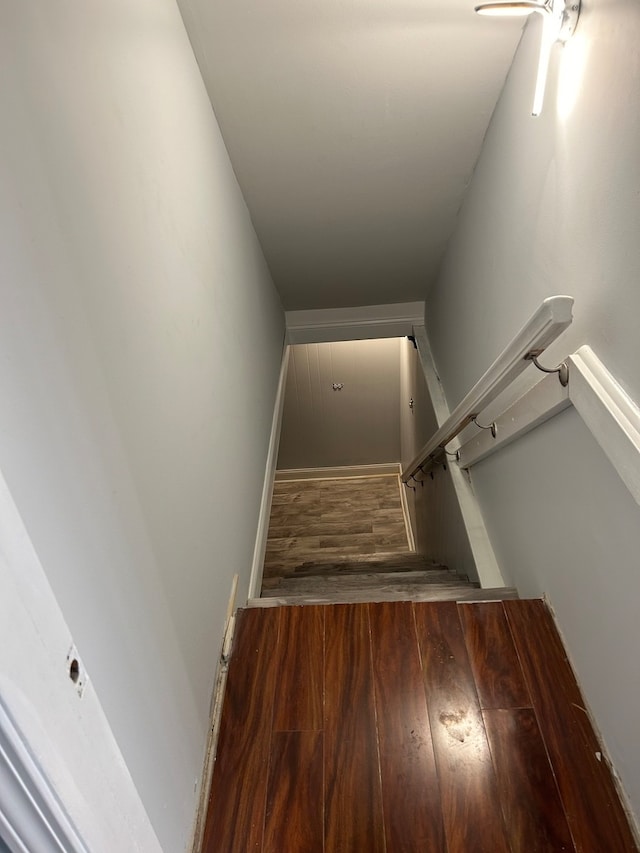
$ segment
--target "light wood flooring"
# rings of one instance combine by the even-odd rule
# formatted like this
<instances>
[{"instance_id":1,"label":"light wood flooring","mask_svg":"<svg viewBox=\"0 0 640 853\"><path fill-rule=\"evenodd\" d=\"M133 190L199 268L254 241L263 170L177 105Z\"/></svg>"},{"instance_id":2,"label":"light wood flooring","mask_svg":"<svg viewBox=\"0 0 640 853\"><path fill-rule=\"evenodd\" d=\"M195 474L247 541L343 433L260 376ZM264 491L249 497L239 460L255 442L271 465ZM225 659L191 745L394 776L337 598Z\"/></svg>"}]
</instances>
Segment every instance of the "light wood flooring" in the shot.
<instances>
[{"instance_id":1,"label":"light wood flooring","mask_svg":"<svg viewBox=\"0 0 640 853\"><path fill-rule=\"evenodd\" d=\"M307 561L320 557L362 555L408 551L408 542L400 495L399 477L393 474L371 477L275 482L264 568L264 579L280 576Z\"/></svg>"},{"instance_id":2,"label":"light wood flooring","mask_svg":"<svg viewBox=\"0 0 640 853\"><path fill-rule=\"evenodd\" d=\"M264 579L261 598L249 600L248 607L265 606L394 601L435 601L442 600L469 601L504 600L518 597L515 588L480 589L478 584L469 582L468 578L431 561L414 552L397 552L392 554L379 554L350 557L317 557L291 570L280 569L281 575Z\"/></svg>"},{"instance_id":3,"label":"light wood flooring","mask_svg":"<svg viewBox=\"0 0 640 853\"><path fill-rule=\"evenodd\" d=\"M399 602L241 610L231 658L202 853L534 853L538 851L570 851L586 853L627 853L638 850L553 621L542 600L477 604Z\"/></svg>"},{"instance_id":4,"label":"light wood flooring","mask_svg":"<svg viewBox=\"0 0 640 853\"><path fill-rule=\"evenodd\" d=\"M515 589L480 590L469 579L408 550L408 541L400 494L401 485L397 476L279 482L275 488L265 566L260 599L250 599L249 606L266 606L380 601L491 600L518 597Z\"/></svg>"}]
</instances>

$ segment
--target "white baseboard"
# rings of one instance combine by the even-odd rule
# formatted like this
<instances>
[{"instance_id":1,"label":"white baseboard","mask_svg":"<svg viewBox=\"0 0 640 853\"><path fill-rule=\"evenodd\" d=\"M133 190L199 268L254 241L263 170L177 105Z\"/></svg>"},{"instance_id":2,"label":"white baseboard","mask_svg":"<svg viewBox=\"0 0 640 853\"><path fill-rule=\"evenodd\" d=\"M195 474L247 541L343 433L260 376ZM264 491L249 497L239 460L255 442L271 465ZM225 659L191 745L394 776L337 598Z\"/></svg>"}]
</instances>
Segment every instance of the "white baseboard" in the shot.
<instances>
[{"instance_id":1,"label":"white baseboard","mask_svg":"<svg viewBox=\"0 0 640 853\"><path fill-rule=\"evenodd\" d=\"M406 531L409 550L415 553L416 549L415 538L409 508L406 490L399 476L398 479L398 483L403 516Z\"/></svg>"},{"instance_id":2,"label":"white baseboard","mask_svg":"<svg viewBox=\"0 0 640 853\"><path fill-rule=\"evenodd\" d=\"M463 529L466 534L480 584L482 588L502 588L505 584L487 532L479 505L469 480L463 471L456 465L446 465L447 474L450 478L456 495L463 523ZM416 326L414 332L420 360L439 428L451 414L434 363L425 328Z\"/></svg>"},{"instance_id":3,"label":"white baseboard","mask_svg":"<svg viewBox=\"0 0 640 853\"><path fill-rule=\"evenodd\" d=\"M399 462L366 465L314 468L282 469L275 472L275 482L296 480L319 479L355 478L372 476L391 475L399 475L401 466Z\"/></svg>"},{"instance_id":4,"label":"white baseboard","mask_svg":"<svg viewBox=\"0 0 640 853\"><path fill-rule=\"evenodd\" d=\"M204 835L219 733L228 669L229 658L232 645L236 621L235 616L235 602L238 580L238 574L233 577L230 597L228 605L225 628L210 708L210 720L204 758L200 792L193 834L192 853L201 853Z\"/></svg>"},{"instance_id":5,"label":"white baseboard","mask_svg":"<svg viewBox=\"0 0 640 853\"><path fill-rule=\"evenodd\" d=\"M273 485L275 479L284 404L287 372L290 348L286 344L283 353L277 390L263 484L263 488L248 593L248 598L258 597L260 594L271 508Z\"/></svg>"}]
</instances>

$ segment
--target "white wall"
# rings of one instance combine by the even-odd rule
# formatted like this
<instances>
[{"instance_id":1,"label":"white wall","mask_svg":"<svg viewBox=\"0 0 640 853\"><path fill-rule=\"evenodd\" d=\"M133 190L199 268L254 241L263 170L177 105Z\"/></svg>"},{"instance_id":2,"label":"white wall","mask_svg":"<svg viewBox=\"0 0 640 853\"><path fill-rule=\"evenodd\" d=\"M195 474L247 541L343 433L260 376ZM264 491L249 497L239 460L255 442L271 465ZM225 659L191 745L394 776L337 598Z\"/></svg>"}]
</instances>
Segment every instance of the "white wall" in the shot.
<instances>
[{"instance_id":1,"label":"white wall","mask_svg":"<svg viewBox=\"0 0 640 853\"><path fill-rule=\"evenodd\" d=\"M193 820L215 668L232 576L240 573L240 601L248 584L284 328L283 315L224 146L174 0L107 0L83 5L35 0L25 4L4 4L0 16L0 106L3 130L0 140L0 398L4 401L0 432L0 467L92 679L93 685L164 850L184 850Z\"/></svg>"},{"instance_id":2,"label":"white wall","mask_svg":"<svg viewBox=\"0 0 640 853\"><path fill-rule=\"evenodd\" d=\"M436 363L450 404L457 403L545 296L564 292L576 297L574 324L543 357L546 365L587 342L636 401L640 399L640 308L638 235L640 231L640 8L634 0L596 0L584 5L575 39L555 52L543 115L535 120L530 116L539 34L537 19L529 23L495 114L436 287L427 297L426 318ZM473 480L503 572L527 595L546 593L554 607L580 680L636 811L640 811L640 748L635 724L640 708L640 679L629 663L629 651L640 644L640 626L632 603L640 601L640 576L637 571L640 548L640 513L574 412L568 412L473 469Z\"/></svg>"},{"instance_id":3,"label":"white wall","mask_svg":"<svg viewBox=\"0 0 640 853\"><path fill-rule=\"evenodd\" d=\"M398 462L400 458L400 340L396 338L375 340L362 340L293 345L290 350L278 463L278 469L320 468ZM345 386L340 390L333 391L332 383L341 383Z\"/></svg>"}]
</instances>

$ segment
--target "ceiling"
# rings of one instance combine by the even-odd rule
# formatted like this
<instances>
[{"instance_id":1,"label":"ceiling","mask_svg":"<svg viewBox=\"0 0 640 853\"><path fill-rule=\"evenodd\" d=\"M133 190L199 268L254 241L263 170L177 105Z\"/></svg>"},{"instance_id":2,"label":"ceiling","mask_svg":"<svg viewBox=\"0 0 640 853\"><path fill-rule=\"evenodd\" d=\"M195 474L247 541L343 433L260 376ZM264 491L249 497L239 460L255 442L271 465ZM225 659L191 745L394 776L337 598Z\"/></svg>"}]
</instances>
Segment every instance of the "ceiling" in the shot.
<instances>
[{"instance_id":1,"label":"ceiling","mask_svg":"<svg viewBox=\"0 0 640 853\"><path fill-rule=\"evenodd\" d=\"M520 36L522 20L486 18L475 15L472 0L206 0L178 0L231 159L272 274L286 310L383 304L423 299L435 275Z\"/></svg>"}]
</instances>

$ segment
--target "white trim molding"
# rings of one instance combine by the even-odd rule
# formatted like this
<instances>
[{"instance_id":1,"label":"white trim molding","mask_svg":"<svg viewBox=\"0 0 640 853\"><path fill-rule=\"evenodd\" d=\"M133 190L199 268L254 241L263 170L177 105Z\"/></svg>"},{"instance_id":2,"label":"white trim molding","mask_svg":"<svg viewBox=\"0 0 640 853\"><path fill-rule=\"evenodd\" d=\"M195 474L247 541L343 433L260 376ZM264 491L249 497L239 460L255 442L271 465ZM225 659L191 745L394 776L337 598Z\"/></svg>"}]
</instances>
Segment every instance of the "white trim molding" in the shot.
<instances>
[{"instance_id":1,"label":"white trim molding","mask_svg":"<svg viewBox=\"0 0 640 853\"><path fill-rule=\"evenodd\" d=\"M3 792L0 813L0 839L9 844L9 849L18 853L30 853L30 851L63 850L69 853L88 853L88 848L81 839L50 783L43 773L12 716L0 697L0 788Z\"/></svg>"},{"instance_id":2,"label":"white trim molding","mask_svg":"<svg viewBox=\"0 0 640 853\"><path fill-rule=\"evenodd\" d=\"M288 344L296 344L408 336L413 334L413 326L424 324L424 302L412 302L381 305L373 305L345 308L285 311Z\"/></svg>"},{"instance_id":3,"label":"white trim molding","mask_svg":"<svg viewBox=\"0 0 640 853\"><path fill-rule=\"evenodd\" d=\"M482 588L496 588L506 586L487 532L479 505L467 474L456 465L447 465L447 475L451 480L457 499L471 552L480 584ZM415 337L418 353L431 399L437 423L441 427L451 415L440 380L437 374L425 327L415 327Z\"/></svg>"},{"instance_id":4,"label":"white trim molding","mask_svg":"<svg viewBox=\"0 0 640 853\"><path fill-rule=\"evenodd\" d=\"M416 552L416 547L415 538L407 496L407 492L398 472L398 485L400 494L400 498L403 516L409 549L412 552Z\"/></svg>"},{"instance_id":5,"label":"white trim molding","mask_svg":"<svg viewBox=\"0 0 640 853\"><path fill-rule=\"evenodd\" d=\"M626 393L588 345L581 347L569 357L569 389L571 402L619 475L636 502L640 505L640 408Z\"/></svg>"},{"instance_id":6,"label":"white trim molding","mask_svg":"<svg viewBox=\"0 0 640 853\"><path fill-rule=\"evenodd\" d=\"M262 583L262 577L271 509L272 496L276 470L284 405L286 382L290 348L285 343L282 359L276 396L263 483L263 487L248 592L248 598L253 598L259 596Z\"/></svg>"},{"instance_id":7,"label":"white trim molding","mask_svg":"<svg viewBox=\"0 0 640 853\"><path fill-rule=\"evenodd\" d=\"M200 795L194 827L191 849L192 853L201 853L203 843L215 761L227 680L229 660L235 631L237 613L235 604L238 582L237 573L233 578L226 616L225 628L215 681L210 704L210 720L200 788Z\"/></svg>"}]
</instances>

